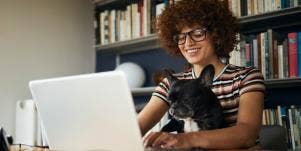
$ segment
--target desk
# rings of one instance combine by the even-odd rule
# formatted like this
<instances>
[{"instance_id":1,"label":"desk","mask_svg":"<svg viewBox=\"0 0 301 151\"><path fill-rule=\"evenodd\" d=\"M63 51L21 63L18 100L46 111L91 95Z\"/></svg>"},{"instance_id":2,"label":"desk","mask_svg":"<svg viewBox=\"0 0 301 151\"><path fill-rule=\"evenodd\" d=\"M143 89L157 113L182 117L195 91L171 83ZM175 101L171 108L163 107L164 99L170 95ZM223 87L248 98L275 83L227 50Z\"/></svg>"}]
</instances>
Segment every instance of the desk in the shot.
<instances>
[{"instance_id":1,"label":"desk","mask_svg":"<svg viewBox=\"0 0 301 151\"><path fill-rule=\"evenodd\" d=\"M22 145L20 149L20 146L18 145L13 145L10 147L10 151L51 151L49 149L36 147L31 147Z\"/></svg>"},{"instance_id":2,"label":"desk","mask_svg":"<svg viewBox=\"0 0 301 151\"><path fill-rule=\"evenodd\" d=\"M18 148L20 147L16 145L11 147L10 146L10 151L51 151L51 150L43 148L34 147L34 148L26 146L22 146L22 148ZM236 149L234 150L220 150L221 151L235 151L239 150L240 151L245 151L243 150L248 151L251 149ZM153 150L145 150L148 151L160 151L160 148L159 150L155 150L151 149ZM251 150L258 150L258 151L261 149L255 149L255 148L253 149L253 148ZM184 151L182 150L176 150L179 151ZM219 151L219 150L215 150L215 151ZM185 151L187 151L186 149Z\"/></svg>"},{"instance_id":3,"label":"desk","mask_svg":"<svg viewBox=\"0 0 301 151\"><path fill-rule=\"evenodd\" d=\"M50 150L45 148L33 147L26 146L22 145L21 147L21 149L19 145L14 145L10 147L10 151L52 151ZM261 149L257 146L255 147L254 147L247 149L242 149L226 150L219 150L221 151L238 151L236 150L243 151L255 150L259 150ZM153 149L150 150L146 149L146 151L160 151L160 149L157 150ZM175 150L178 151L184 151L184 150ZM188 151L186 149L185 151ZM214 150L217 151L218 151L218 150ZM165 149L164 151L166 151ZM214 151L213 149L212 151Z\"/></svg>"}]
</instances>

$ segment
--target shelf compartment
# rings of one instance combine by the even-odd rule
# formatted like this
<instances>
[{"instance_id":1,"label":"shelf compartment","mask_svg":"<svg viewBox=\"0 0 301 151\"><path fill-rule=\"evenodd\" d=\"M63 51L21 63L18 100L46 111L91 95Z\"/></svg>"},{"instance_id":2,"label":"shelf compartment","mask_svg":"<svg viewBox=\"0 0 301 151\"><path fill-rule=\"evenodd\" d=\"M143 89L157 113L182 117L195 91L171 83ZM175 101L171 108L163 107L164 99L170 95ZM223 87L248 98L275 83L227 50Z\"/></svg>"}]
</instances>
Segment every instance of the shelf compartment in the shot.
<instances>
[{"instance_id":1,"label":"shelf compartment","mask_svg":"<svg viewBox=\"0 0 301 151\"><path fill-rule=\"evenodd\" d=\"M260 32L267 30L269 28L275 29L279 28L283 28L293 26L301 26L301 20L298 18L301 18L301 6L297 6L299 7L295 7L278 10L260 14L257 15L247 16L239 18L239 21L241 25L241 32L247 34L249 33Z\"/></svg>"},{"instance_id":2,"label":"shelf compartment","mask_svg":"<svg viewBox=\"0 0 301 151\"><path fill-rule=\"evenodd\" d=\"M301 6L289 8L271 12L250 16L247 16L239 18L239 21L241 25L241 33L246 34L265 31L270 28L274 29L287 27L292 26L301 26L301 20L298 18L301 18ZM111 44L101 45L95 45L96 51L103 53L118 53L122 54L148 50L161 48L159 43L157 34L153 34L148 36L141 38L131 40L116 42ZM285 24L282 23L285 22Z\"/></svg>"}]
</instances>

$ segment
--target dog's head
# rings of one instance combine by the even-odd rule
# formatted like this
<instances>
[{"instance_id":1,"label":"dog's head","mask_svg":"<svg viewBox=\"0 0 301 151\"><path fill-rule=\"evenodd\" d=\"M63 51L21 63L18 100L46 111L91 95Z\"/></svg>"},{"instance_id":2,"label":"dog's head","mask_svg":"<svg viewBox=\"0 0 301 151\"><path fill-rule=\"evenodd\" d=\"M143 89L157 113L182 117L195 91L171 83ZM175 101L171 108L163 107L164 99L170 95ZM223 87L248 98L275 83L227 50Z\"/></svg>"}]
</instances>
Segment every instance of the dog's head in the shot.
<instances>
[{"instance_id":1,"label":"dog's head","mask_svg":"<svg viewBox=\"0 0 301 151\"><path fill-rule=\"evenodd\" d=\"M212 93L213 93L210 88L212 84L214 76L215 71L213 65L209 65L205 67L200 75L197 79L185 80L179 80L170 73L167 74L167 79L168 79L170 83L170 87L168 99L171 101L170 111L169 109L170 114L177 118L181 119L188 118L192 118L195 116L196 112L203 111L201 110L206 111L208 106L212 100Z\"/></svg>"}]
</instances>

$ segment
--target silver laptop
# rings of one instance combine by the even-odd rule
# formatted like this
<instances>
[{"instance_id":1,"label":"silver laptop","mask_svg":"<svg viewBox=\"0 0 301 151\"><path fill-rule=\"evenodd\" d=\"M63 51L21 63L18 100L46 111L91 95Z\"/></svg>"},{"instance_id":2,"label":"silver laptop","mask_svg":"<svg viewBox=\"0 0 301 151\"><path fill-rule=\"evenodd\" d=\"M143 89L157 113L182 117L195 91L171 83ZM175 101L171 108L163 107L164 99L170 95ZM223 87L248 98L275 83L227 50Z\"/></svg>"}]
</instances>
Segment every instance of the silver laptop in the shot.
<instances>
[{"instance_id":1,"label":"silver laptop","mask_svg":"<svg viewBox=\"0 0 301 151\"><path fill-rule=\"evenodd\" d=\"M121 151L142 151L143 148L141 136L137 121L135 108L129 87L124 74L119 71L106 72L66 77L41 80L31 81L29 85L33 98L36 102L46 133L50 149L61 150L98 150Z\"/></svg>"}]
</instances>

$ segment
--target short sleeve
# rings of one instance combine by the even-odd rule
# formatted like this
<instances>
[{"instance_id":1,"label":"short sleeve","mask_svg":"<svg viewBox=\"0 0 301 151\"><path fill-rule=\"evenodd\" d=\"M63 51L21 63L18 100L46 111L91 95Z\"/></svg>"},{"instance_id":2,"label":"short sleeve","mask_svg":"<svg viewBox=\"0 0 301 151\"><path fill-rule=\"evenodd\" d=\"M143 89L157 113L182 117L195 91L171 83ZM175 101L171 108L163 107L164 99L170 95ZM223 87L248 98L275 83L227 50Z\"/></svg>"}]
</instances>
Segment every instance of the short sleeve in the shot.
<instances>
[{"instance_id":1,"label":"short sleeve","mask_svg":"<svg viewBox=\"0 0 301 151\"><path fill-rule=\"evenodd\" d=\"M153 91L152 96L154 96L158 97L163 100L163 101L169 105L170 105L170 101L168 101L167 96L168 98L169 87L169 83L167 78L164 78L155 88L154 93Z\"/></svg>"},{"instance_id":2,"label":"short sleeve","mask_svg":"<svg viewBox=\"0 0 301 151\"><path fill-rule=\"evenodd\" d=\"M260 70L256 68L249 68L245 74L243 75L242 76L241 84L240 89L239 95L241 95L248 92L252 92L257 91L265 93L265 89L266 89L264 82L264 79L262 74Z\"/></svg>"}]
</instances>

